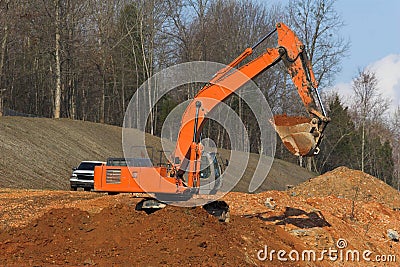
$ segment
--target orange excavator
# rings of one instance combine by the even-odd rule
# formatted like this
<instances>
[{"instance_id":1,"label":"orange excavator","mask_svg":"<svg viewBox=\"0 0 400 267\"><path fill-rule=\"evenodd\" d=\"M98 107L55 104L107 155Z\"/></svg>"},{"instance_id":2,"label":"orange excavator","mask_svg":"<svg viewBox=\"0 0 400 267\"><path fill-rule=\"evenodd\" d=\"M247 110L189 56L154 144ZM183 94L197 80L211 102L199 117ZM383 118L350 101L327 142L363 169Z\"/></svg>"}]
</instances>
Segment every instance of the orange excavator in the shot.
<instances>
[{"instance_id":1,"label":"orange excavator","mask_svg":"<svg viewBox=\"0 0 400 267\"><path fill-rule=\"evenodd\" d=\"M268 34L253 46L248 48L227 66L219 71L215 75L197 94L186 109L181 120L181 125L175 150L168 166L154 166L148 159L142 158L118 159L109 159L106 165L95 167L94 182L95 191L114 193L124 192L139 193L153 193L160 196L191 196L198 194L202 178L207 177L202 166L203 158L207 158L213 168L214 180L220 177L221 171L214 154L206 154L200 141L202 128L207 118L206 113L211 111L220 103L249 81L282 60L291 78L310 117L292 117L284 115L275 116L271 123L285 145L292 154L300 156L312 156L318 153L323 132L329 120L323 106L317 90L317 84L303 44L295 34L284 23L278 23L274 31ZM277 31L278 43L277 48L269 48L258 57L248 63L238 67L240 63L251 55L254 49ZM215 183L213 189L218 189L220 183Z\"/></svg>"}]
</instances>

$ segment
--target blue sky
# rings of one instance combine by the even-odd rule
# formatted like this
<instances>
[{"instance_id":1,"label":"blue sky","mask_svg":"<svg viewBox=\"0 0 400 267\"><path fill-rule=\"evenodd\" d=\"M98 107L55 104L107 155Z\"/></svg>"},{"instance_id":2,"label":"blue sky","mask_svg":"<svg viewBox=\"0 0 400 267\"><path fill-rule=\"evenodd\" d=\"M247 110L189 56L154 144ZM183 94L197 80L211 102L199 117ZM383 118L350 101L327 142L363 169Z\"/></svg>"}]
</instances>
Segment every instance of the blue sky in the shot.
<instances>
[{"instance_id":1,"label":"blue sky","mask_svg":"<svg viewBox=\"0 0 400 267\"><path fill-rule=\"evenodd\" d=\"M382 95L392 100L390 112L400 105L400 1L396 0L338 0L336 3L337 11L342 17L346 25L341 33L345 38L349 38L351 42L349 57L342 60L342 71L337 77L335 86L343 96L348 96L351 91L351 81L357 74L359 68L368 68L375 72L378 79L378 85Z\"/></svg>"},{"instance_id":2,"label":"blue sky","mask_svg":"<svg viewBox=\"0 0 400 267\"><path fill-rule=\"evenodd\" d=\"M351 44L349 56L342 59L342 70L337 76L332 90L338 91L343 97L345 101L349 101L352 91L351 84L352 80L358 73L359 69L367 68L375 72L378 80L379 89L383 96L392 100L389 112L393 112L397 106L400 106L400 0L336 0L336 10L341 16L346 25L340 33L345 38L350 40ZM286 4L289 0L269 0L268 3L279 3Z\"/></svg>"},{"instance_id":3,"label":"blue sky","mask_svg":"<svg viewBox=\"0 0 400 267\"><path fill-rule=\"evenodd\" d=\"M358 68L366 67L372 63L378 61L391 54L400 54L400 1L396 0L360 0L356 1L342 0L336 2L337 11L342 17L346 25L341 34L346 38L350 38L351 44L349 57L343 60L343 70L336 80L339 82L346 82L352 79L357 73Z\"/></svg>"}]
</instances>

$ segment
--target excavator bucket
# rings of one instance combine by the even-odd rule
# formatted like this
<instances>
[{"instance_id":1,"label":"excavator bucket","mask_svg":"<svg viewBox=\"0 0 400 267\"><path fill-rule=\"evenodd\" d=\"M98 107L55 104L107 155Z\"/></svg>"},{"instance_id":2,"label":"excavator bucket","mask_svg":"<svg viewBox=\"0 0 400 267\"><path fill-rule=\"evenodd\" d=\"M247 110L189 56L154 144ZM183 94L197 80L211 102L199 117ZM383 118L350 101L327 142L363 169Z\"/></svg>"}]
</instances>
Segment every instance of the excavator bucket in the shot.
<instances>
[{"instance_id":1,"label":"excavator bucket","mask_svg":"<svg viewBox=\"0 0 400 267\"><path fill-rule=\"evenodd\" d=\"M316 126L310 118L304 117L295 116L279 115L274 115L274 121L271 121L276 131L280 137L283 143L291 153L297 156L310 156L318 153L317 143L317 139L313 133L315 132Z\"/></svg>"}]
</instances>

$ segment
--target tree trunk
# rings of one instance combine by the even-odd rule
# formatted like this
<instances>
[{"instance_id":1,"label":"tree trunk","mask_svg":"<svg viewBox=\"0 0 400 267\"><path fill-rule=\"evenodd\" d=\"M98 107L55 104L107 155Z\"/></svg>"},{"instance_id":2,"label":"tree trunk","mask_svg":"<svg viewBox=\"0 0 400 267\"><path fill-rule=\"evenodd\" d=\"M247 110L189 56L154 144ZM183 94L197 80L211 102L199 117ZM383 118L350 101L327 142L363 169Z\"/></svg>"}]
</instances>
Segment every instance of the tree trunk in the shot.
<instances>
[{"instance_id":1,"label":"tree trunk","mask_svg":"<svg viewBox=\"0 0 400 267\"><path fill-rule=\"evenodd\" d=\"M362 127L362 139L361 156L361 171L364 172L364 162L365 154L364 156L365 150L365 117L363 118Z\"/></svg>"},{"instance_id":2,"label":"tree trunk","mask_svg":"<svg viewBox=\"0 0 400 267\"><path fill-rule=\"evenodd\" d=\"M6 24L4 27L4 34L3 39L1 45L1 50L0 69L0 117L3 116L3 92L6 90L2 88L1 89L2 82L3 70L5 55L6 51L6 47L8 35L8 27ZM7 1L6 4L6 12L8 11L8 7L9 1Z\"/></svg>"},{"instance_id":3,"label":"tree trunk","mask_svg":"<svg viewBox=\"0 0 400 267\"><path fill-rule=\"evenodd\" d=\"M123 115L126 111L125 104L125 73L123 70L121 73L121 111ZM124 116L122 116L122 121L124 118Z\"/></svg>"},{"instance_id":4,"label":"tree trunk","mask_svg":"<svg viewBox=\"0 0 400 267\"><path fill-rule=\"evenodd\" d=\"M141 49L143 62L144 76L144 80L150 79L148 81L147 95L148 99L148 105L150 112L149 117L148 115L150 130L150 134L154 136L154 116L153 105L152 90L154 90L153 85L150 78L152 73L151 72L151 67L153 67L148 64L152 62L151 61L153 55L150 53L146 53L145 46L144 47L145 43L144 28L143 23L144 18L142 16L140 19L140 31ZM147 126L147 121L146 124Z\"/></svg>"},{"instance_id":5,"label":"tree trunk","mask_svg":"<svg viewBox=\"0 0 400 267\"><path fill-rule=\"evenodd\" d=\"M3 116L3 91L4 90L0 89L0 117Z\"/></svg>"},{"instance_id":6,"label":"tree trunk","mask_svg":"<svg viewBox=\"0 0 400 267\"><path fill-rule=\"evenodd\" d=\"M105 123L105 102L106 84L106 80L104 70L106 68L103 68L102 83L102 93L100 107L100 114L99 122L101 123ZM105 63L104 61L103 67L105 67Z\"/></svg>"},{"instance_id":7,"label":"tree trunk","mask_svg":"<svg viewBox=\"0 0 400 267\"><path fill-rule=\"evenodd\" d=\"M59 19L60 21L59 14L59 2L58 0L54 0L55 10L55 50L56 72L56 87L55 91L54 108L53 116L56 119L60 118L61 94L61 73L60 52L60 26Z\"/></svg>"},{"instance_id":8,"label":"tree trunk","mask_svg":"<svg viewBox=\"0 0 400 267\"><path fill-rule=\"evenodd\" d=\"M71 80L71 101L70 105L71 113L71 117L74 121L77 118L76 113L76 99L75 95L76 93L75 86L76 84L75 77L72 77Z\"/></svg>"},{"instance_id":9,"label":"tree trunk","mask_svg":"<svg viewBox=\"0 0 400 267\"><path fill-rule=\"evenodd\" d=\"M312 170L312 163L313 165L312 159L314 158L310 157L307 157L307 161L306 166L307 164L307 170L311 172Z\"/></svg>"}]
</instances>

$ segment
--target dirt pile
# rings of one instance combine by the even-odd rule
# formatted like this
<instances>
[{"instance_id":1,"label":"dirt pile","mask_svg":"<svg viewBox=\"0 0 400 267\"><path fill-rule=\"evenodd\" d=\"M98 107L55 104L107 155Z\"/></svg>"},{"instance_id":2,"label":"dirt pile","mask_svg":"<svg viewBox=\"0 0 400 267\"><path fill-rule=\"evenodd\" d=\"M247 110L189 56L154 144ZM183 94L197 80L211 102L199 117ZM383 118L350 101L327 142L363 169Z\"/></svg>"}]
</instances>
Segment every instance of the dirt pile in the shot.
<instances>
[{"instance_id":1,"label":"dirt pile","mask_svg":"<svg viewBox=\"0 0 400 267\"><path fill-rule=\"evenodd\" d=\"M256 218L246 218L238 216L233 216L230 223L221 223L202 208L181 208L169 206L164 209L148 215L142 211L135 211L135 206L141 198L133 198L129 195L105 196L108 200L100 211L85 211L77 207L51 208L40 217L31 221L25 226L21 228L13 228L0 232L0 261L6 265L97 265L101 266L120 265L151 266L176 266L180 265L205 266L257 266L257 251L263 248L263 244L271 244L288 250L292 247L303 249L302 244L296 244L294 237L278 228L265 225ZM270 261L275 266L282 265L277 259ZM85 203L86 199L80 202Z\"/></svg>"},{"instance_id":2,"label":"dirt pile","mask_svg":"<svg viewBox=\"0 0 400 267\"><path fill-rule=\"evenodd\" d=\"M386 232L390 229L400 232L400 211L392 209L388 205L375 202L355 201L348 199L331 196L305 198L301 196L293 196L286 192L270 191L254 195L244 194L230 194L225 197L226 202L230 205L232 213L245 218L256 218L268 225L273 225L296 237L296 242L308 248L320 251L331 248L337 248L338 240L345 240L347 245L343 251L350 250L364 251L369 250L373 252L373 256L380 255L395 255L398 262L400 244L389 239ZM361 259L359 263L340 263L346 266L365 266L369 264ZM385 262L378 266L399 266ZM341 266L339 262L334 263L330 262L331 266Z\"/></svg>"},{"instance_id":3,"label":"dirt pile","mask_svg":"<svg viewBox=\"0 0 400 267\"><path fill-rule=\"evenodd\" d=\"M362 172L344 167L339 167L332 171L311 179L290 189L289 193L295 196L312 197L322 197L331 196L335 197L361 201L373 201L386 204L393 208L400 208L400 193L382 181L372 176Z\"/></svg>"},{"instance_id":4,"label":"dirt pile","mask_svg":"<svg viewBox=\"0 0 400 267\"><path fill-rule=\"evenodd\" d=\"M72 208L78 205L80 209L92 212L97 212L103 208L104 208L104 195L100 194L87 193L83 192L75 193L77 192L59 191L31 190L0 189L0 228L5 229L9 229L15 227L23 227L33 220L37 219L50 210L61 208Z\"/></svg>"},{"instance_id":5,"label":"dirt pile","mask_svg":"<svg viewBox=\"0 0 400 267\"><path fill-rule=\"evenodd\" d=\"M372 176L345 168L340 168L315 178L298 166L277 160L260 190L271 189L283 189L288 184L294 185L307 180L288 191L268 191L255 194L232 192L223 197L232 210L230 223L221 223L200 207L188 208L168 207L151 214L135 210L136 204L143 199L141 195L122 194L113 196L92 192L79 192L40 190L0 189L0 262L7 266L89 265L106 266L112 265L145 266L386 266L398 266L400 261L400 243L388 237L388 231L400 233L400 198L399 193ZM1 186L28 188L67 188L70 169L80 161L121 155L121 129L117 127L76 121L23 118L0 118L0 153L4 155L0 161ZM257 162L251 154L248 169L236 189L245 192ZM330 259L326 252L333 249L343 256L335 260ZM300 258L296 260L287 259L290 251L299 252ZM277 251L284 251L286 260L278 260ZM352 253L359 252L357 259L348 258L348 250ZM159 140L149 136L151 145L157 145ZM362 258L365 251L370 252L367 256L371 261ZM303 255L315 251L315 256L309 254Z\"/></svg>"},{"instance_id":6,"label":"dirt pile","mask_svg":"<svg viewBox=\"0 0 400 267\"><path fill-rule=\"evenodd\" d=\"M6 265L65 265L70 266L87 265L106 266L113 265L158 266L327 266L397 266L400 259L400 242L393 241L388 236L388 230L400 232L400 211L390 207L390 203L380 203L376 201L377 197L367 201L362 198L355 201L344 197L295 195L291 192L269 191L257 194L249 194L232 192L222 198L230 205L231 219L229 223L221 223L202 208L183 208L168 206L164 209L151 214L135 210L136 204L143 199L139 195L123 194L112 196L91 192L41 191L23 190L2 190L0 196L0 217L2 231L0 233L0 261ZM329 249L338 251L345 256L331 261L326 253ZM300 258L295 261L288 259L288 253L294 250L299 252ZM358 259L345 259L347 251L360 253ZM276 253L279 249L287 252L285 261L279 260ZM315 257L302 259L302 252L315 251ZM372 262L363 259L361 254L366 251L372 251L368 257ZM269 253L274 250L272 257L264 258L266 246Z\"/></svg>"},{"instance_id":7,"label":"dirt pile","mask_svg":"<svg viewBox=\"0 0 400 267\"><path fill-rule=\"evenodd\" d=\"M311 119L303 116L289 116L285 114L281 114L277 115L274 115L274 124L278 126L292 126L304 123L308 123L312 120Z\"/></svg>"}]
</instances>

